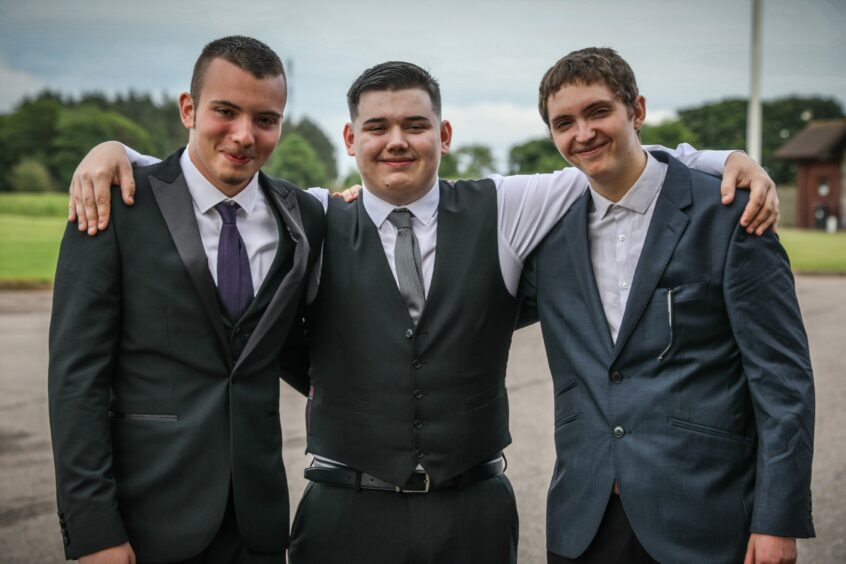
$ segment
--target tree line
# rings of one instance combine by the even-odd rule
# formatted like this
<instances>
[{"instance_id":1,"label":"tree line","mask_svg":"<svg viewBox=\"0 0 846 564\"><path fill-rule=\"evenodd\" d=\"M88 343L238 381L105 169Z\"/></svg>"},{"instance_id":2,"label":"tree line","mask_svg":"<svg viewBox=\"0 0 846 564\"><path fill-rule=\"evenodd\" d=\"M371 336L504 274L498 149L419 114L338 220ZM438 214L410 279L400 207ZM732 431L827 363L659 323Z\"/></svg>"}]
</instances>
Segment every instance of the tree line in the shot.
<instances>
[{"instance_id":1,"label":"tree line","mask_svg":"<svg viewBox=\"0 0 846 564\"><path fill-rule=\"evenodd\" d=\"M93 92L76 98L45 90L38 95L23 99L10 114L0 114L0 164L7 173L0 176L0 191L65 191L78 162L92 146L106 139L117 139L147 154L165 156L187 143L187 132L180 122L176 101L164 96L157 102L150 94L131 92L110 97ZM282 177L301 186L347 186L361 181L355 172L339 179L334 144L314 121L304 117L298 121L285 120L279 146L263 168L268 174ZM741 148L745 147L747 102L739 97L679 110L677 118L657 125L644 125L640 135L644 143L671 146L685 141L699 148ZM763 102L762 162L777 183L793 183L794 163L773 160L772 153L813 119L842 118L844 114L841 105L832 98L791 96ZM566 165L547 136L514 145L508 153L507 170L500 172L490 147L480 144L457 147L442 159L440 175L445 178L479 178L494 172L521 174L555 171Z\"/></svg>"}]
</instances>

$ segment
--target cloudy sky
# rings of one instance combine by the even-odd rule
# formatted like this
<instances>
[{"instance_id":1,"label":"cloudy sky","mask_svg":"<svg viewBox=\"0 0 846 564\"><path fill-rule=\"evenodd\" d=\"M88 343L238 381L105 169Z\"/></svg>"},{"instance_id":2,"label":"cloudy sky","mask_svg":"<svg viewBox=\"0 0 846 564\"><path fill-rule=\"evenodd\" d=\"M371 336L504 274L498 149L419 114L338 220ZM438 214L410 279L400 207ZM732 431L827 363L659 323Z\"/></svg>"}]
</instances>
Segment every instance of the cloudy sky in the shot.
<instances>
[{"instance_id":1,"label":"cloudy sky","mask_svg":"<svg viewBox=\"0 0 846 564\"><path fill-rule=\"evenodd\" d=\"M287 63L290 85L289 114L313 117L340 146L340 131L346 118L345 91L353 79L368 66L390 59L408 60L426 67L440 80L444 98L444 117L453 121L455 146L477 142L493 146L500 156L513 144L545 133L535 108L537 85L544 71L566 52L588 46L612 46L634 67L652 122L671 115L676 109L748 93L751 0L475 0L256 0L240 3L216 0L27 0L0 0L0 112L10 111L22 96L47 87L71 94L94 90L109 92L144 91L175 95L188 88L192 66L203 45L216 37L235 33L255 36L272 46ZM763 0L763 98L795 94L832 96L846 106L846 0Z\"/></svg>"}]
</instances>

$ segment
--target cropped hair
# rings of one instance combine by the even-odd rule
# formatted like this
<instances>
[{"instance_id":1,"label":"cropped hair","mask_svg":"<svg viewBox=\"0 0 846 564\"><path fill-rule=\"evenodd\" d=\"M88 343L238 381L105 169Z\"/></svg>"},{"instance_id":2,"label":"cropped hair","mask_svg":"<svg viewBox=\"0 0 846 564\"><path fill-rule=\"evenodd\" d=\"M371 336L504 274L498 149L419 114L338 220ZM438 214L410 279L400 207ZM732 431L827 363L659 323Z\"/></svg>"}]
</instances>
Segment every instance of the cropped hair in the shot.
<instances>
[{"instance_id":1,"label":"cropped hair","mask_svg":"<svg viewBox=\"0 0 846 564\"><path fill-rule=\"evenodd\" d=\"M258 79L280 76L286 80L283 64L278 55L264 43L256 39L250 37L234 35L216 39L205 46L194 66L190 89L190 93L194 103L198 103L203 81L207 68L214 59L221 58L248 72Z\"/></svg>"},{"instance_id":2,"label":"cropped hair","mask_svg":"<svg viewBox=\"0 0 846 564\"><path fill-rule=\"evenodd\" d=\"M355 120L358 114L358 107L361 96L365 93L371 91L393 91L418 88L424 90L429 96L434 113L441 118L441 96L438 82L428 71L412 63L397 61L388 61L367 69L355 80L348 90L347 99L351 120Z\"/></svg>"},{"instance_id":3,"label":"cropped hair","mask_svg":"<svg viewBox=\"0 0 846 564\"><path fill-rule=\"evenodd\" d=\"M636 111L636 100L639 94L634 72L626 61L613 49L592 47L571 52L553 65L545 74L540 84L538 106L543 121L549 126L548 99L566 85L579 84L589 85L600 84L605 86L627 107L632 111Z\"/></svg>"}]
</instances>

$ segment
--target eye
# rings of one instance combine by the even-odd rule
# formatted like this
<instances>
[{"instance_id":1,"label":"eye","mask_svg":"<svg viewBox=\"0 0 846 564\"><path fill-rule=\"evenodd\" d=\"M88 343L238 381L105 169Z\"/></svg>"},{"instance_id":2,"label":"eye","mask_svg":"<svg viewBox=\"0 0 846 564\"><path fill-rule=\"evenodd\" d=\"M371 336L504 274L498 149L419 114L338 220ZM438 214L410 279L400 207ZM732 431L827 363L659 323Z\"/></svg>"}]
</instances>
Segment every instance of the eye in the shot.
<instances>
[{"instance_id":1,"label":"eye","mask_svg":"<svg viewBox=\"0 0 846 564\"><path fill-rule=\"evenodd\" d=\"M600 107L602 108L598 108L592 113L592 117L597 118L601 118L606 116L610 113L610 109L606 107Z\"/></svg>"},{"instance_id":2,"label":"eye","mask_svg":"<svg viewBox=\"0 0 846 564\"><path fill-rule=\"evenodd\" d=\"M271 116L258 117L257 121L260 126L268 128L273 127L278 123L278 118Z\"/></svg>"},{"instance_id":3,"label":"eye","mask_svg":"<svg viewBox=\"0 0 846 564\"><path fill-rule=\"evenodd\" d=\"M229 108L224 107L220 107L215 109L215 112L220 116L225 118L232 117L234 114L233 110Z\"/></svg>"},{"instance_id":4,"label":"eye","mask_svg":"<svg viewBox=\"0 0 846 564\"><path fill-rule=\"evenodd\" d=\"M569 128L572 124L573 122L570 120L559 120L554 123L554 127L556 131L564 131Z\"/></svg>"}]
</instances>

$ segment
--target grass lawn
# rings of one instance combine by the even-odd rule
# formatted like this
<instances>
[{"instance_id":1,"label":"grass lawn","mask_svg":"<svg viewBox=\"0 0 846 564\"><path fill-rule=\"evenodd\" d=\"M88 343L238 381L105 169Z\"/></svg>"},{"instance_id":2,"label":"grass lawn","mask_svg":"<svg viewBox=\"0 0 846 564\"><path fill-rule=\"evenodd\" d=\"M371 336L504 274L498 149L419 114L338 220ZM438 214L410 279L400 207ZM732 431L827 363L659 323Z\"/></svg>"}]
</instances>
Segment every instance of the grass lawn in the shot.
<instances>
[{"instance_id":1,"label":"grass lawn","mask_svg":"<svg viewBox=\"0 0 846 564\"><path fill-rule=\"evenodd\" d=\"M779 232L780 239L787 252L791 262L792 269L796 272L833 273L846 273L846 231L831 234L820 231L815 231L781 228Z\"/></svg>"},{"instance_id":2,"label":"grass lawn","mask_svg":"<svg viewBox=\"0 0 846 564\"><path fill-rule=\"evenodd\" d=\"M59 244L66 225L67 194L25 194L1 193L0 198L0 285L46 284L52 281L59 249ZM782 228L780 233L781 240L787 251L795 272L834 273L846 274L846 232L831 234L818 231L810 231Z\"/></svg>"},{"instance_id":3,"label":"grass lawn","mask_svg":"<svg viewBox=\"0 0 846 564\"><path fill-rule=\"evenodd\" d=\"M44 284L52 281L56 265L61 238L64 232L67 220L63 213L62 217L39 217L12 215L0 215L0 283L7 285L28 284Z\"/></svg>"}]
</instances>

